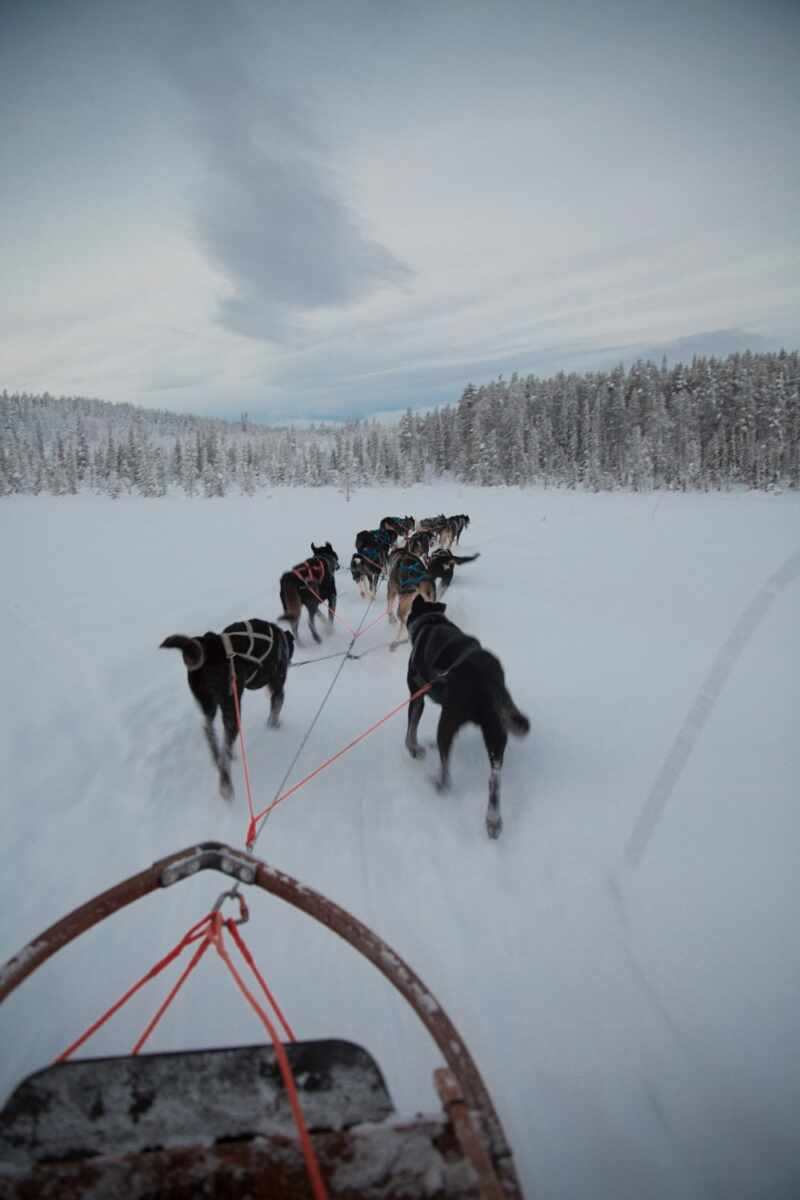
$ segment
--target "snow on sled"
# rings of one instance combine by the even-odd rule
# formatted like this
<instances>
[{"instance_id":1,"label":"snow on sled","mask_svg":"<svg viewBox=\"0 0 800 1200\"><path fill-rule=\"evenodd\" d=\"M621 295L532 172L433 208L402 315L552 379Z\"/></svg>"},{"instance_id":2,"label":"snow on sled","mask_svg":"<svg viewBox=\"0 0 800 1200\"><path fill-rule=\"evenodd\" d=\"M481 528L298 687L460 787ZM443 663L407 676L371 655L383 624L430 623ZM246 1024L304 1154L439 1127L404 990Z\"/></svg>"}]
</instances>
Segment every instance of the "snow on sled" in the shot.
<instances>
[{"instance_id":1,"label":"snow on sled","mask_svg":"<svg viewBox=\"0 0 800 1200\"><path fill-rule=\"evenodd\" d=\"M0 1002L56 950L129 903L208 868L275 894L325 924L371 961L408 1000L433 1037L447 1065L433 1072L442 1110L404 1120L395 1111L379 1068L364 1048L339 1040L283 1043L273 1036L273 1044L59 1062L29 1076L16 1089L0 1114L0 1200L103 1198L182 1200L201 1195L236 1200L246 1197L331 1198L390 1200L449 1200L522 1198L511 1152L481 1076L455 1027L420 979L386 944L345 910L258 859L216 843L203 843L164 859L81 906L28 945L0 971Z\"/></svg>"}]
</instances>

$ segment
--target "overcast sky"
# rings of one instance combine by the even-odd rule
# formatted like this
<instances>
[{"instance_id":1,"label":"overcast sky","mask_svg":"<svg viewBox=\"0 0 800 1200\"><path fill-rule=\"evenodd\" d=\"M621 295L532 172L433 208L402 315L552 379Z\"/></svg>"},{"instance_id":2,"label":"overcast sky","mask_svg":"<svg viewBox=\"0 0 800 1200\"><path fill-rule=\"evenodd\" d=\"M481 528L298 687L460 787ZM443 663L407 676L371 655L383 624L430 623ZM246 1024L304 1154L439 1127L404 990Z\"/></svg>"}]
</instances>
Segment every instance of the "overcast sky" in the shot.
<instances>
[{"instance_id":1,"label":"overcast sky","mask_svg":"<svg viewBox=\"0 0 800 1200\"><path fill-rule=\"evenodd\" d=\"M511 0L215 1L5 0L0 6L0 387L89 395L185 411L277 419L362 414L457 399L465 383L527 370L582 369L685 337L724 349L744 335L800 345L800 4L792 0Z\"/></svg>"}]
</instances>

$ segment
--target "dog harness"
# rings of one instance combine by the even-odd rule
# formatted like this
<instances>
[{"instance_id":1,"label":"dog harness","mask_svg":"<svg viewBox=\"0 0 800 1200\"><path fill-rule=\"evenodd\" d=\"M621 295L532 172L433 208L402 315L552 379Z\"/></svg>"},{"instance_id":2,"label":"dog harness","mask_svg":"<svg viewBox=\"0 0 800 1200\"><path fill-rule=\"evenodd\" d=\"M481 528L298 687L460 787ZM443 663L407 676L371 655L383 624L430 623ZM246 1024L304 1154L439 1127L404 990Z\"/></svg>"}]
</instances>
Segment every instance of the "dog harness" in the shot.
<instances>
[{"instance_id":1,"label":"dog harness","mask_svg":"<svg viewBox=\"0 0 800 1200\"><path fill-rule=\"evenodd\" d=\"M358 556L369 561L371 565L380 566L381 552L376 546L365 546L362 550L358 552Z\"/></svg>"},{"instance_id":2,"label":"dog harness","mask_svg":"<svg viewBox=\"0 0 800 1200\"><path fill-rule=\"evenodd\" d=\"M251 619L238 623L245 627L241 630L224 631L221 636L226 655L234 669L234 658L253 664L253 669L245 680L243 686L248 686L255 679L272 650L275 639L275 629L267 623L267 632L253 631ZM248 639L245 648L237 649L234 644L234 639ZM258 643L264 644L262 650ZM259 648L259 653L255 652Z\"/></svg>"},{"instance_id":3,"label":"dog harness","mask_svg":"<svg viewBox=\"0 0 800 1200\"><path fill-rule=\"evenodd\" d=\"M303 583L307 585L314 585L318 587L324 581L327 566L326 562L318 556L299 564L292 569L292 573Z\"/></svg>"},{"instance_id":4,"label":"dog harness","mask_svg":"<svg viewBox=\"0 0 800 1200\"><path fill-rule=\"evenodd\" d=\"M404 561L399 564L398 573L398 585L401 593L415 592L421 583L432 578L423 562L417 560L415 561Z\"/></svg>"},{"instance_id":5,"label":"dog harness","mask_svg":"<svg viewBox=\"0 0 800 1200\"><path fill-rule=\"evenodd\" d=\"M437 679L445 677L474 653L483 648L478 639L465 634L458 627L449 624L443 628L444 637L436 649L436 654L432 662L425 661L424 651L427 640L423 635L427 631L425 625L430 628L444 625L438 618L439 614L418 617L415 623L419 627L412 635L413 644L408 666L409 673L414 672L427 683L434 683ZM436 664L446 648L459 640L465 642L464 652L455 659L453 663L442 671L437 671Z\"/></svg>"}]
</instances>

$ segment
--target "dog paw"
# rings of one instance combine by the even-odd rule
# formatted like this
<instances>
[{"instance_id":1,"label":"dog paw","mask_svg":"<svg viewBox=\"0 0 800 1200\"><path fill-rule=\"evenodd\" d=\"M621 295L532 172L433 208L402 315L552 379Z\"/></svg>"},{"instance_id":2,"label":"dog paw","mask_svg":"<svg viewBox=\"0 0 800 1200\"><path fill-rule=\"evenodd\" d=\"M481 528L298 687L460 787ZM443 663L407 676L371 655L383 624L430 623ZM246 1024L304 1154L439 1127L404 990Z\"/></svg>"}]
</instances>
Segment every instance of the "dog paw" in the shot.
<instances>
[{"instance_id":1,"label":"dog paw","mask_svg":"<svg viewBox=\"0 0 800 1200\"><path fill-rule=\"evenodd\" d=\"M272 729L276 729L280 728L280 722L279 718L275 717L269 717L267 721L267 726Z\"/></svg>"},{"instance_id":2,"label":"dog paw","mask_svg":"<svg viewBox=\"0 0 800 1200\"><path fill-rule=\"evenodd\" d=\"M417 745L407 747L412 758L417 759L421 759L425 757L426 751L424 747Z\"/></svg>"},{"instance_id":3,"label":"dog paw","mask_svg":"<svg viewBox=\"0 0 800 1200\"><path fill-rule=\"evenodd\" d=\"M221 798L228 802L232 801L234 792L233 791L233 787L230 779L221 779L219 790Z\"/></svg>"},{"instance_id":4,"label":"dog paw","mask_svg":"<svg viewBox=\"0 0 800 1200\"><path fill-rule=\"evenodd\" d=\"M503 825L502 819L499 815L495 817L491 816L487 816L486 821L486 825L488 836L492 839L497 839L501 832Z\"/></svg>"},{"instance_id":5,"label":"dog paw","mask_svg":"<svg viewBox=\"0 0 800 1200\"><path fill-rule=\"evenodd\" d=\"M451 784L449 777L442 778L442 775L433 777L433 782L437 792L442 793L448 792L450 790Z\"/></svg>"}]
</instances>

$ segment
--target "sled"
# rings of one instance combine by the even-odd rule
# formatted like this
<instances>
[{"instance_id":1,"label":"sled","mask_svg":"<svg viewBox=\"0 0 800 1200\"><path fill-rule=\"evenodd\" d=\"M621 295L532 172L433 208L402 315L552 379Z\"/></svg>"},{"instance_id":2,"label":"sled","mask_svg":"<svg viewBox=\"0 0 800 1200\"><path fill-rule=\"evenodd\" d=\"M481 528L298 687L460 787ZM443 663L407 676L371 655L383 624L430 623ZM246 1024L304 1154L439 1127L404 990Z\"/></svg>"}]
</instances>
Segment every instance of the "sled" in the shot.
<instances>
[{"instance_id":1,"label":"sled","mask_svg":"<svg viewBox=\"0 0 800 1200\"><path fill-rule=\"evenodd\" d=\"M197 1196L242 1200L247 1196L302 1200L313 1195L275 1050L269 1044L61 1062L34 1073L17 1086L0 1114L0 1200L103 1198L182 1200ZM337 1039L284 1044L329 1197L344 1200L518 1200L522 1198L509 1145L481 1076L456 1028L422 981L382 940L341 907L255 857L209 841L169 856L76 909L29 944L0 970L0 1002L54 953L113 913L154 891L209 869L273 894L321 922L370 960L406 999L435 1040L446 1065L433 1071L442 1110L405 1119L396 1113L379 1068L364 1048Z\"/></svg>"}]
</instances>

